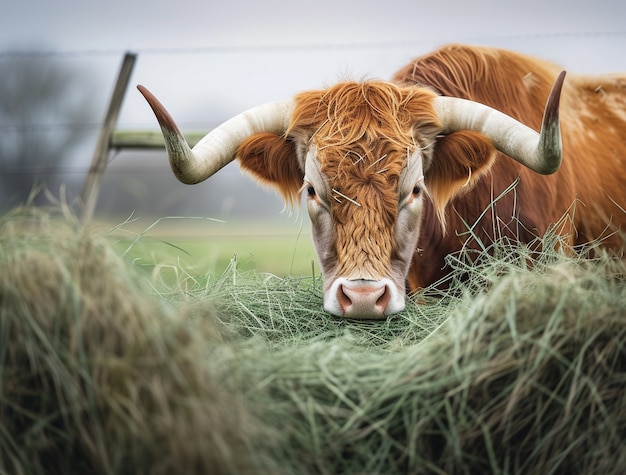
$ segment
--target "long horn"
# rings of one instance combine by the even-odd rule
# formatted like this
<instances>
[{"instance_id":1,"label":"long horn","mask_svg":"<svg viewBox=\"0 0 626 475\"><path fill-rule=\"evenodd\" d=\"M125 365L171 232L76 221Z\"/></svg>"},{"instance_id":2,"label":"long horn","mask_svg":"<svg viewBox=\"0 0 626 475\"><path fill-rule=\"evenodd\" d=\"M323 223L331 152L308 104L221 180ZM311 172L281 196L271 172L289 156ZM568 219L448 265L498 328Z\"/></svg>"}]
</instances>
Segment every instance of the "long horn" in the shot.
<instances>
[{"instance_id":1,"label":"long horn","mask_svg":"<svg viewBox=\"0 0 626 475\"><path fill-rule=\"evenodd\" d=\"M192 149L189 145L173 119L162 104L143 85L136 86L151 107L160 125L173 172L180 181L187 184L195 184L207 179L235 158L236 150L244 140L255 133L266 132L281 134L287 130L293 108L292 101L275 102L258 106L241 113L225 122L202 138Z\"/></svg>"},{"instance_id":2,"label":"long horn","mask_svg":"<svg viewBox=\"0 0 626 475\"><path fill-rule=\"evenodd\" d=\"M556 172L560 166L562 157L562 150L559 117L559 107L560 95L566 71L562 71L557 78L552 88L545 107L541 130L540 134L509 116L485 105L463 99L441 96L437 97L434 104L437 115L444 126L444 133L459 130L471 130L479 132L491 138L496 148L527 167L541 174L550 174Z\"/></svg>"}]
</instances>

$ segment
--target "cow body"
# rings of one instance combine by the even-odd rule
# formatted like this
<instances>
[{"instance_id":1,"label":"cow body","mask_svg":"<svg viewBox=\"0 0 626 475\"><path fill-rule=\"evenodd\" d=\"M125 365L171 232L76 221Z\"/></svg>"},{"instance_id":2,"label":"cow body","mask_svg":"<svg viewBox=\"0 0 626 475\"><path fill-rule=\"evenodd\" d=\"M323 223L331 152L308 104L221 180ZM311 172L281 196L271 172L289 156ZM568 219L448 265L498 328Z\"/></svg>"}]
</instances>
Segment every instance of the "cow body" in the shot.
<instances>
[{"instance_id":1,"label":"cow body","mask_svg":"<svg viewBox=\"0 0 626 475\"><path fill-rule=\"evenodd\" d=\"M572 246L598 238L614 252L622 252L621 231L626 224L626 147L623 138L626 133L626 78L568 76L561 95L563 163L556 173L545 176L558 168L561 152L558 130L558 93L551 92L552 84L563 80L556 65L502 50L451 45L415 60L397 73L392 81L344 82L324 90L305 92L275 107L289 112L264 116L262 112L246 112L236 127L229 123L190 150L170 117L154 97L142 90L161 122L173 169L182 181L193 183L205 179L236 156L244 169L261 181L276 187L289 203L298 202L301 193L305 194L317 253L324 275L324 307L332 314L358 318L381 318L404 308L404 294L436 283L447 274L444 257L465 247L479 248L503 237L530 244L552 227ZM484 104L517 120L491 112L479 104ZM536 146L536 133L521 124L543 133ZM470 100L460 102L440 95ZM550 96L544 117L543 105ZM213 154L217 143L222 150Z\"/></svg>"},{"instance_id":2,"label":"cow body","mask_svg":"<svg viewBox=\"0 0 626 475\"><path fill-rule=\"evenodd\" d=\"M573 246L599 239L605 247L621 255L624 243L622 233L626 226L626 94L626 75L582 76L569 73L561 97L561 125L563 141L563 161L559 170L550 176L539 175L499 152L490 169L468 190L461 190L446 208L446 227L443 233L431 200L426 201L418 247L408 277L410 290L415 290L432 284L446 275L445 256L462 248L487 246L499 238L506 237L522 243L532 243L551 227ZM547 96L554 79L560 70L556 65L503 50L450 46L416 60L398 72L393 79L395 83L431 86L441 94L474 100L491 106L538 130L542 119L542 104ZM453 157L442 156L441 160L454 161ZM472 226L471 238L467 227Z\"/></svg>"}]
</instances>

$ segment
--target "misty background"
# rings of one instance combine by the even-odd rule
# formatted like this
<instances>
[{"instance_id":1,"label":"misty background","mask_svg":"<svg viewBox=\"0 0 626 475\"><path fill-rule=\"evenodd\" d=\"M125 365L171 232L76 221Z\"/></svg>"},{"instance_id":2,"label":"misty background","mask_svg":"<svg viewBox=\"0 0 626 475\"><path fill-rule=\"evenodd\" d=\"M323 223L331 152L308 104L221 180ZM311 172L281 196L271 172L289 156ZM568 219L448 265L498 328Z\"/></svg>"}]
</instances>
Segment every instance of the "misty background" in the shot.
<instances>
[{"instance_id":1,"label":"misty background","mask_svg":"<svg viewBox=\"0 0 626 475\"><path fill-rule=\"evenodd\" d=\"M164 103L184 131L207 131L243 110L265 102L288 98L303 90L322 88L342 79L387 78L413 58L447 43L456 42L507 48L553 61L572 72L594 74L626 71L626 5L622 2L543 1L509 2L492 0L423 2L419 1L319 1L312 3L277 1L260 2L136 1L81 2L74 0L47 2L25 0L4 5L0 17L0 208L4 211L27 200L36 183L43 189L34 199L36 203L46 204L51 197L73 203L79 197L94 151L95 143L125 51L137 53L137 61L118 121L118 130L157 130L156 120L134 85L144 84ZM225 219L278 217L284 205L279 198L240 173L235 162L204 183L193 186L180 184L172 174L164 151L111 151L95 216L110 217L208 216Z\"/></svg>"}]
</instances>

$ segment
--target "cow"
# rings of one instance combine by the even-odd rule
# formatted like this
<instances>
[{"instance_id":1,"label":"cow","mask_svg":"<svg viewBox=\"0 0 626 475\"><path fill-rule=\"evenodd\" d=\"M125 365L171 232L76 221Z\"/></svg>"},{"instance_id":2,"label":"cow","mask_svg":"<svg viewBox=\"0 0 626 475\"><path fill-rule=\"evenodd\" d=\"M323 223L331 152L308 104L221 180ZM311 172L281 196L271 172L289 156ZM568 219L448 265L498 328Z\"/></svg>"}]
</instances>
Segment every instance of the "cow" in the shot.
<instances>
[{"instance_id":1,"label":"cow","mask_svg":"<svg viewBox=\"0 0 626 475\"><path fill-rule=\"evenodd\" d=\"M450 272L445 257L467 247L477 248L502 237L529 244L552 229L570 247L598 239L609 251L620 254L623 248L621 233L626 225L626 75L586 76L567 73L549 62L501 49L450 44L416 59L397 72L390 81L372 80L342 82L325 89L303 92L288 100L262 105L239 114L208 134L191 149L165 107L144 86L137 86L150 105L160 125L173 172L183 183L194 184L205 180L234 159L258 181L273 186L289 204L296 204L303 193L312 227L312 236L323 275L323 308L332 315L358 319L382 319L404 309L406 294L439 282Z\"/></svg>"}]
</instances>

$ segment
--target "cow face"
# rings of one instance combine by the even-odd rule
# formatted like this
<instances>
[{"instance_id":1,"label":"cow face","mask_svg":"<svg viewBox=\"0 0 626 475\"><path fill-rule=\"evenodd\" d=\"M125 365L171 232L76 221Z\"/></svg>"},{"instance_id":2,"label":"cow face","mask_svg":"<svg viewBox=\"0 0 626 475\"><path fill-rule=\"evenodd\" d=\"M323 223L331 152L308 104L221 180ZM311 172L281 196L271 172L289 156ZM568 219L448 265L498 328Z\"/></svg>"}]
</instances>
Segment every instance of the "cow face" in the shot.
<instances>
[{"instance_id":1,"label":"cow face","mask_svg":"<svg viewBox=\"0 0 626 475\"><path fill-rule=\"evenodd\" d=\"M441 211L469 176L477 177L493 155L493 148L487 138L467 132L437 137L442 128L432 106L434 94L424 89L398 87L389 83L368 82L364 83L343 83L324 91L308 92L296 97L296 105L285 137L265 133L248 139L240 148L238 153L242 166L262 181L275 185L290 202L296 201L296 189L302 190L312 225L312 235L324 277L324 309L335 315L353 318L382 318L402 310L405 305L405 281L417 244L422 210L428 199ZM453 157L438 157L439 143L444 153Z\"/></svg>"},{"instance_id":2,"label":"cow face","mask_svg":"<svg viewBox=\"0 0 626 475\"><path fill-rule=\"evenodd\" d=\"M441 128L429 104L430 92L404 91L388 83L344 83L325 91L308 93L298 96L288 135L293 139L298 162L304 172L302 189L311 221L313 238L324 277L324 308L332 314L355 318L379 318L403 310L405 303L405 281L418 236L419 217L426 191L424 180L424 166L430 155L435 133Z\"/></svg>"},{"instance_id":3,"label":"cow face","mask_svg":"<svg viewBox=\"0 0 626 475\"><path fill-rule=\"evenodd\" d=\"M422 169L422 157L418 151L411 154L380 145L367 153L348 152L341 160L335 160L346 153L344 147L321 149L313 144L307 152L303 189L312 226L312 235L324 276L324 309L332 314L355 318L380 318L404 309L405 279L416 246L420 210L423 206L424 184ZM385 148L390 149L381 154Z\"/></svg>"}]
</instances>

